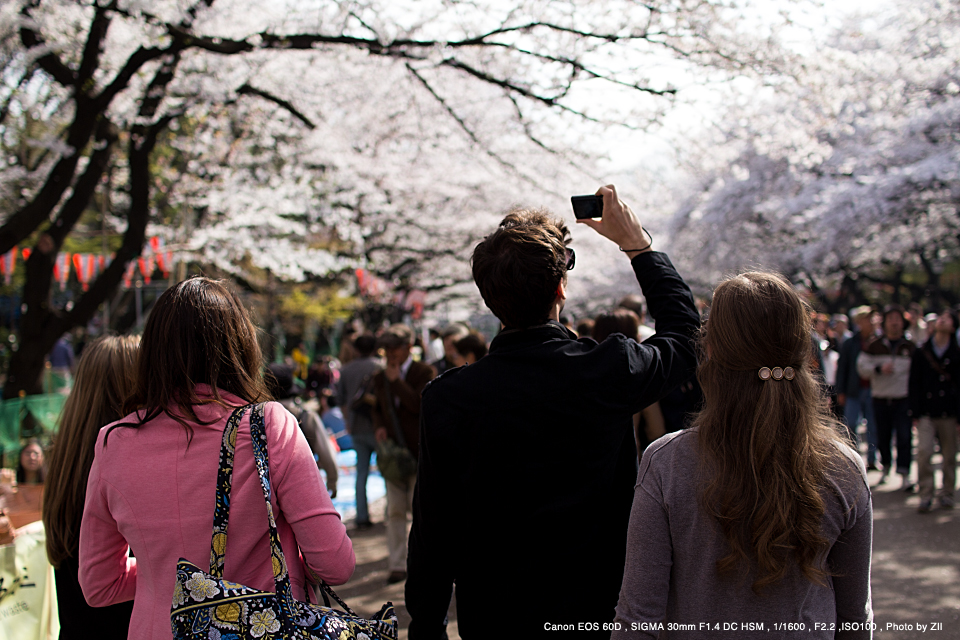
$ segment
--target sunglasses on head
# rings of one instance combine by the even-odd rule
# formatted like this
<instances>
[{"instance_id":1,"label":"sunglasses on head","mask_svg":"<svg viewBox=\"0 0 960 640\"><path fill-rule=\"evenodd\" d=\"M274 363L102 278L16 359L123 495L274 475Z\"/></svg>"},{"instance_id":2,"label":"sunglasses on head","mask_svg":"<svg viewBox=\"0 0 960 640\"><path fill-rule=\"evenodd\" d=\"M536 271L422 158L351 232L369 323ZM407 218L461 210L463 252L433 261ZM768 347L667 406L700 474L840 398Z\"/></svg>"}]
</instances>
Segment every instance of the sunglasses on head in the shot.
<instances>
[{"instance_id":1,"label":"sunglasses on head","mask_svg":"<svg viewBox=\"0 0 960 640\"><path fill-rule=\"evenodd\" d=\"M575 265L576 259L576 255L574 249L567 247L566 250L566 268L568 271L573 269Z\"/></svg>"}]
</instances>

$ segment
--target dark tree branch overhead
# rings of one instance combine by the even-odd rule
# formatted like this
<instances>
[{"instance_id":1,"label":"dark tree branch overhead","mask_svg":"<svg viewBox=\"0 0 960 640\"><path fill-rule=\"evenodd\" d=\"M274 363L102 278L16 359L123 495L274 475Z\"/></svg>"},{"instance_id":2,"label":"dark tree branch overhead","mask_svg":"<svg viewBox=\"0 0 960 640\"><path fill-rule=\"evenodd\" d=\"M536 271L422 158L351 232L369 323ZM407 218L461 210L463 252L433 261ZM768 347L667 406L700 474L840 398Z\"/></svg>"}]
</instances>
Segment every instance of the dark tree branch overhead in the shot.
<instances>
[{"instance_id":1,"label":"dark tree branch overhead","mask_svg":"<svg viewBox=\"0 0 960 640\"><path fill-rule=\"evenodd\" d=\"M37 64L60 84L65 87L73 87L76 83L77 75L53 53L47 53L37 58ZM40 1L36 0L25 5L21 11L21 16L26 19L20 29L20 39L26 49L30 49L47 46L45 42L40 36L38 32L28 25L33 24L30 15L30 10L38 5Z\"/></svg>"},{"instance_id":2,"label":"dark tree branch overhead","mask_svg":"<svg viewBox=\"0 0 960 640\"><path fill-rule=\"evenodd\" d=\"M95 72L99 66L103 43L109 27L112 13L107 7L96 6L94 18L91 23L77 75L77 84L82 86L92 79Z\"/></svg>"},{"instance_id":3,"label":"dark tree branch overhead","mask_svg":"<svg viewBox=\"0 0 960 640\"><path fill-rule=\"evenodd\" d=\"M544 143L532 132L529 121L524 115L521 106L515 96L509 95L508 97L513 105L519 122L524 129L526 136L535 144L542 149L552 154L557 154L558 152Z\"/></svg>"},{"instance_id":4,"label":"dark tree branch overhead","mask_svg":"<svg viewBox=\"0 0 960 640\"><path fill-rule=\"evenodd\" d=\"M286 110L303 123L309 130L313 130L317 127L308 117L299 110L290 102L261 89L256 88L250 85L245 83L237 89L237 95L250 95L259 97L276 104Z\"/></svg>"},{"instance_id":5,"label":"dark tree branch overhead","mask_svg":"<svg viewBox=\"0 0 960 640\"><path fill-rule=\"evenodd\" d=\"M624 81L589 68L579 61L570 57L538 52L509 43L491 40L494 36L542 29L610 43L626 40L649 41L665 46L664 42L652 40L650 32L626 35L588 32L546 22L532 22L518 26L495 29L474 37L450 41L398 38L385 42L375 37L366 38L345 35L305 34L283 35L265 31L241 40L199 35L193 33L179 25L164 25L172 35L181 40L186 47L195 47L219 54L230 55L252 52L259 49L313 50L320 45L344 45L368 51L372 55L422 61L429 60L428 52L441 49L492 48L504 48L519 54L566 66L571 69L571 81L581 72L597 79L602 79L624 87L660 96L675 95L676 89L658 89ZM447 57L440 64L461 70L485 82L497 85L526 97L596 122L582 113L558 102L565 95L566 89L553 96L544 96L507 79L493 76L459 59ZM654 35L666 35L660 31Z\"/></svg>"},{"instance_id":6,"label":"dark tree branch overhead","mask_svg":"<svg viewBox=\"0 0 960 640\"><path fill-rule=\"evenodd\" d=\"M162 118L148 127L143 127L136 139L131 137L128 154L130 170L131 202L127 215L128 226L124 234L122 243L109 266L98 276L87 292L83 294L74 307L65 317L65 324L72 326L84 324L92 318L100 305L118 286L129 262L141 254L146 238L146 232L150 211L150 176L149 159L160 135L177 115L172 114Z\"/></svg>"},{"instance_id":7,"label":"dark tree branch overhead","mask_svg":"<svg viewBox=\"0 0 960 640\"><path fill-rule=\"evenodd\" d=\"M0 254L42 230L27 270L28 311L24 316L24 338L32 345L20 351L4 394L34 389L45 354L63 331L88 321L118 285L129 262L142 253L157 179L151 158L160 137L172 121L199 104L234 104L243 95L270 101L313 130L320 117L281 90L261 88L254 80L239 81L226 97L204 98L202 94L172 95L171 90L192 61L188 52L233 56L270 51L352 50L402 63L426 94L449 116L469 142L515 176L532 183L537 182L486 142L484 133L444 83L451 75L492 87L514 106L508 115L537 147L558 154L535 134L533 110L545 108L604 124L569 101L571 89L580 79L596 79L656 96L671 95L675 90L644 86L625 75L589 64L589 55L608 44L634 42L665 46L670 37L651 22L639 28L606 31L514 17L520 12L512 11L499 27L450 39L386 38L359 14L347 19L351 32L282 34L264 30L236 40L198 32L197 26L215 0L190 0L178 3L180 14L175 19L145 11L139 3L99 0L83 2L79 20L86 20L86 30L62 47L45 25L50 16L44 0L20 0L19 41L33 65L20 76L6 76L13 93L24 90L33 77L43 76L70 100L73 110L62 110L63 129L58 141L69 149L44 164L24 205L7 215L0 229ZM89 206L121 138L125 143L129 210L120 213L128 224L113 260L69 311L51 308L50 291L55 254ZM403 233L372 214L364 251L367 256L390 254L392 262L379 269L387 277L414 277L426 272L432 260L464 257L474 239L443 243L436 231L410 220ZM125 51L125 58L105 60L109 32L123 23L149 24L150 39ZM406 231L414 228L432 235L433 245L422 248ZM120 96L137 107L137 113L111 116ZM421 289L438 290L466 280L435 278ZM394 195L382 184L374 185L389 204ZM12 105L6 100L0 111L0 123L7 117ZM366 213L360 200L354 209L360 221ZM508 65L490 64L490 56ZM135 85L142 94L128 96Z\"/></svg>"},{"instance_id":8,"label":"dark tree branch overhead","mask_svg":"<svg viewBox=\"0 0 960 640\"><path fill-rule=\"evenodd\" d=\"M48 233L54 242L55 247L58 251L64 240L82 216L105 172L113 152L113 146L119 136L118 128L107 120L102 119L97 132L95 150L91 155L84 171L77 180L70 197L59 210L58 215L49 228Z\"/></svg>"},{"instance_id":9,"label":"dark tree branch overhead","mask_svg":"<svg viewBox=\"0 0 960 640\"><path fill-rule=\"evenodd\" d=\"M490 148L485 146L475 133L463 119L420 73L409 62L404 64L408 70L421 84L427 91L444 109L473 143L483 150L486 154L515 175L529 183L533 180L521 172L518 167L505 159Z\"/></svg>"},{"instance_id":10,"label":"dark tree branch overhead","mask_svg":"<svg viewBox=\"0 0 960 640\"><path fill-rule=\"evenodd\" d=\"M114 78L95 98L98 109L105 110L116 96L127 87L131 79L142 69L144 65L165 55L173 55L176 50L172 48L158 48L141 46L127 59L124 65Z\"/></svg>"}]
</instances>

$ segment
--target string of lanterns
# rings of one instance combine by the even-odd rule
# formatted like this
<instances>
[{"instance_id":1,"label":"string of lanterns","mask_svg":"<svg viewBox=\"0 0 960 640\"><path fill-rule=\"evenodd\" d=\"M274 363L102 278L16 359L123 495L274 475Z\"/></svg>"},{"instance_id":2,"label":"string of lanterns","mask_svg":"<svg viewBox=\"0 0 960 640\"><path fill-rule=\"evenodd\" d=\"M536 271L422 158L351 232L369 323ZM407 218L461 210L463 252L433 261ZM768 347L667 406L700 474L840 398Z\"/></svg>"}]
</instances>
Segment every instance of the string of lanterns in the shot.
<instances>
[{"instance_id":1,"label":"string of lanterns","mask_svg":"<svg viewBox=\"0 0 960 640\"><path fill-rule=\"evenodd\" d=\"M112 262L114 255L106 256L102 254L59 252L55 261L53 275L62 290L66 289L72 271L84 291L88 290L89 286L104 269ZM160 270L164 278L168 278L173 260L172 253L164 250L164 242L162 238L155 236L150 238L141 256L129 263L124 274L123 285L128 288L132 286L135 271L138 267L144 283L149 284L156 269ZM25 263L29 258L32 249L28 247L21 249L15 247L4 254L0 255L0 271L7 286L11 284L17 265L18 255Z\"/></svg>"}]
</instances>

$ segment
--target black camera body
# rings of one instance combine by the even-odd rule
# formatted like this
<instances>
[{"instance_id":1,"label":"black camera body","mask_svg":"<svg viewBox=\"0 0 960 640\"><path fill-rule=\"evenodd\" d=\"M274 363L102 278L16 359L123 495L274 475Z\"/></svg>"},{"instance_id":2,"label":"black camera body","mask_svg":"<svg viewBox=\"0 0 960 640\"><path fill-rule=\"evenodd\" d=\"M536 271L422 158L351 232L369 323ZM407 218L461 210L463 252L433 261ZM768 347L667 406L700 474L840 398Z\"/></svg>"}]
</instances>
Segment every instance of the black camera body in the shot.
<instances>
[{"instance_id":1,"label":"black camera body","mask_svg":"<svg viewBox=\"0 0 960 640\"><path fill-rule=\"evenodd\" d=\"M600 195L583 195L581 196L572 196L571 201L576 219L581 219L602 218L603 204L603 197Z\"/></svg>"}]
</instances>

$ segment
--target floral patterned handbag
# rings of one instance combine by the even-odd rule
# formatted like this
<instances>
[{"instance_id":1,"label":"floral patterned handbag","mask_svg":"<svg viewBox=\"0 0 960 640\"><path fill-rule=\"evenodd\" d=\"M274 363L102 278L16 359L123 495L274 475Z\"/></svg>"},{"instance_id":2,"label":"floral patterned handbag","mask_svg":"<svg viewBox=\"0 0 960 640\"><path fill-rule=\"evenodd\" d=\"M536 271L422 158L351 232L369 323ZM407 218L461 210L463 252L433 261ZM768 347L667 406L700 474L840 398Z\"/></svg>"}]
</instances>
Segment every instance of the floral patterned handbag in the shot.
<instances>
[{"instance_id":1,"label":"floral patterned handbag","mask_svg":"<svg viewBox=\"0 0 960 640\"><path fill-rule=\"evenodd\" d=\"M209 573L182 558L178 563L171 613L171 626L175 640L265 640L272 639L337 640L361 639L372 640L397 640L398 622L392 603L388 603L370 620L358 616L321 580L320 588L335 599L346 611L297 601L293 597L287 568L270 502L270 485L263 404L240 407L230 417L224 431L217 486L217 495ZM237 432L243 413L251 408L251 438L267 511L276 593L261 591L224 580L222 575L226 545L231 485Z\"/></svg>"}]
</instances>

